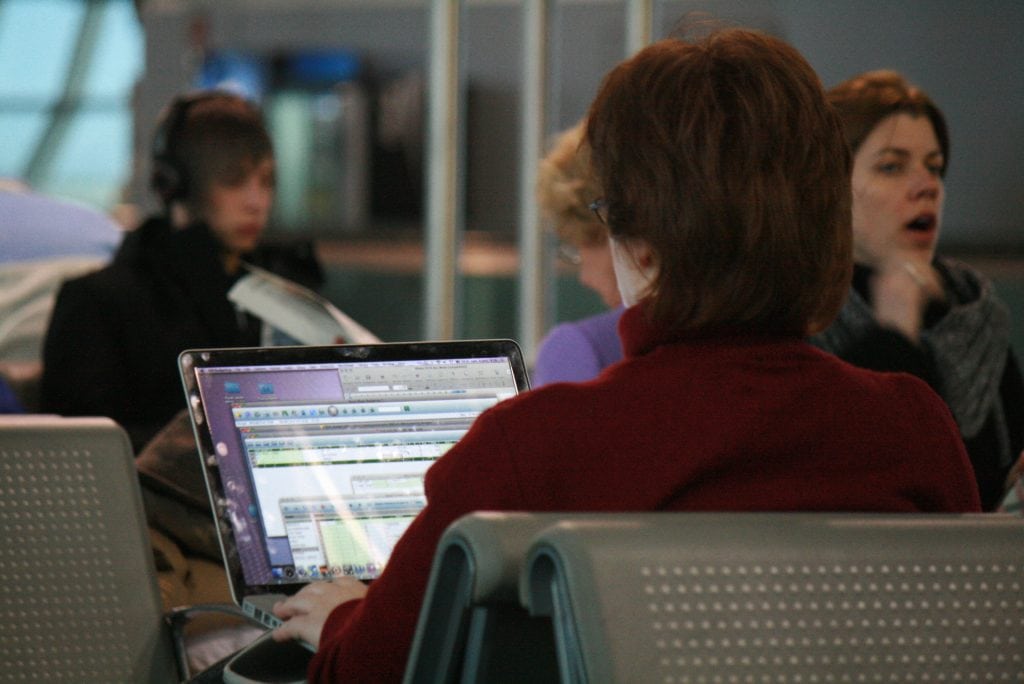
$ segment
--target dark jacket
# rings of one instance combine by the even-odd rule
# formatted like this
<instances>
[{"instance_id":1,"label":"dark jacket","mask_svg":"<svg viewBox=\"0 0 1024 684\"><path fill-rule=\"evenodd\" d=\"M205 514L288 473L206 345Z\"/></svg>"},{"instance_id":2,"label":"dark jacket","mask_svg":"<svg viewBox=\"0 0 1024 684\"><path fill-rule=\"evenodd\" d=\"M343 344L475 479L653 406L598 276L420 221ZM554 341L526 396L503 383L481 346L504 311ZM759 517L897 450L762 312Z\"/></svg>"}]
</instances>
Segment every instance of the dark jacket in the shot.
<instances>
[{"instance_id":1,"label":"dark jacket","mask_svg":"<svg viewBox=\"0 0 1024 684\"><path fill-rule=\"evenodd\" d=\"M842 359L861 367L879 371L906 372L923 379L942 396L944 391L936 361L927 350L909 340L897 331L874 324L865 330L855 345L837 352ZM977 434L964 440L975 474L983 509L992 510L999 504L1005 489L1004 485L1010 464L999 462L999 427L991 417ZM1024 381L1014 350L1009 348L999 389L999 400L1002 405L1013 461L1024 447ZM869 305L872 301L869 279L873 273L864 266L856 265L852 287ZM924 328L931 328L947 314L949 305L933 304L925 311ZM816 343L831 351L836 351L820 338Z\"/></svg>"},{"instance_id":2,"label":"dark jacket","mask_svg":"<svg viewBox=\"0 0 1024 684\"><path fill-rule=\"evenodd\" d=\"M220 260L220 244L202 223L174 232L163 219L151 219L126 237L111 264L100 271L66 282L59 292L44 346L44 369L41 388L41 410L62 415L100 415L110 417L126 428L137 451L186 404L175 362L179 353L186 348L259 345L260 329L257 319L238 313L225 296L236 278L226 274Z\"/></svg>"}]
</instances>

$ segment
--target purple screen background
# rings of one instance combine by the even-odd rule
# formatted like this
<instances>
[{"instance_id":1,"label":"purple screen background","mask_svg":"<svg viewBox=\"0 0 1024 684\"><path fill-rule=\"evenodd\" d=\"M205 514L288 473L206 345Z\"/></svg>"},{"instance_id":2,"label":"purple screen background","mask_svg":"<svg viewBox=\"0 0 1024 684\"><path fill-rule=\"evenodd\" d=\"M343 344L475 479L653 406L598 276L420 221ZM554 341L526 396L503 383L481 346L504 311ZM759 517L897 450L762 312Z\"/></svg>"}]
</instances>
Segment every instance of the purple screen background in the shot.
<instances>
[{"instance_id":1,"label":"purple screen background","mask_svg":"<svg viewBox=\"0 0 1024 684\"><path fill-rule=\"evenodd\" d=\"M273 582L268 553L278 562L290 561L286 541L275 548L264 535L259 522L252 484L240 434L234 424L232 408L240 404L250 405L262 402L340 402L346 400L339 373L335 368L313 369L275 370L262 368L248 371L208 369L198 371L197 379L220 474L220 481L224 491L217 493L230 500L235 542L248 584L268 584ZM273 394L261 393L260 386L269 383L273 388ZM239 529L235 523L240 520L247 522L246 530ZM221 442L228 448L224 455L216 449ZM238 392L226 391L232 383L237 384Z\"/></svg>"}]
</instances>

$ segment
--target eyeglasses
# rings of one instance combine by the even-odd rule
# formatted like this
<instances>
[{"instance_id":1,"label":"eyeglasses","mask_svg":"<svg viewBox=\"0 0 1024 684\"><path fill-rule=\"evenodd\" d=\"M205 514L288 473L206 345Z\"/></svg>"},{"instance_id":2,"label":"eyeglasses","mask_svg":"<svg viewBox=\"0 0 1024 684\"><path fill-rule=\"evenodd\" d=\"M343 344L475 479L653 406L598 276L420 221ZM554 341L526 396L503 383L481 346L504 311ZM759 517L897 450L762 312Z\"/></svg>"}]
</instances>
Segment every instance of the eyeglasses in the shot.
<instances>
[{"instance_id":1,"label":"eyeglasses","mask_svg":"<svg viewBox=\"0 0 1024 684\"><path fill-rule=\"evenodd\" d=\"M563 243L559 243L557 250L557 254L558 258L570 265L575 266L579 266L581 262L581 257L578 249L574 245Z\"/></svg>"},{"instance_id":2,"label":"eyeglasses","mask_svg":"<svg viewBox=\"0 0 1024 684\"><path fill-rule=\"evenodd\" d=\"M604 198L598 198L590 203L588 207L602 224L608 225L609 206Z\"/></svg>"}]
</instances>

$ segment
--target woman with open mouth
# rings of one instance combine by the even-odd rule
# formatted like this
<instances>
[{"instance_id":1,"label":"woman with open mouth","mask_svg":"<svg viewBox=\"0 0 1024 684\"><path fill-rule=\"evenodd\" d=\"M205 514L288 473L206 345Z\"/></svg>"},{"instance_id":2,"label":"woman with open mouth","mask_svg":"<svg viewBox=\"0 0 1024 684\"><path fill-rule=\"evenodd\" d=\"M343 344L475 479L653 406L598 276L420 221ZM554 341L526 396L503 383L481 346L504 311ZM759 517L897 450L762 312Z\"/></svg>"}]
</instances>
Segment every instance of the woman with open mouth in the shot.
<instances>
[{"instance_id":1,"label":"woman with open mouth","mask_svg":"<svg viewBox=\"0 0 1024 684\"><path fill-rule=\"evenodd\" d=\"M944 198L944 178L949 159L949 138L944 116L929 97L894 71L873 71L851 78L829 91L829 99L839 112L854 159L851 179L855 267L851 292L836 322L813 341L852 363L872 369L909 372L927 381L944 398L959 426L974 467L983 508L990 511L1000 503L1012 463L1024 456L1024 388L1019 365L1009 344L1009 311L994 293L990 280L963 263L936 255Z\"/></svg>"}]
</instances>

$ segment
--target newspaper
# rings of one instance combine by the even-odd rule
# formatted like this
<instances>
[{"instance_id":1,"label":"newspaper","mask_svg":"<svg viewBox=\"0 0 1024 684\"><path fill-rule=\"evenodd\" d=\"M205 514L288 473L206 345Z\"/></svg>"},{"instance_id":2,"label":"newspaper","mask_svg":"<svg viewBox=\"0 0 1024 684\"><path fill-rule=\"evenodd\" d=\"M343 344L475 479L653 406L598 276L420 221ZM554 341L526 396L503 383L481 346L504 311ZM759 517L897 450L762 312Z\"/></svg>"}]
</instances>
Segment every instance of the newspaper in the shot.
<instances>
[{"instance_id":1,"label":"newspaper","mask_svg":"<svg viewBox=\"0 0 1024 684\"><path fill-rule=\"evenodd\" d=\"M228 298L239 308L256 316L272 327L280 331L299 344L310 345L353 344L367 344L380 342L379 338L341 311L327 299L303 286L258 267L246 265L247 273L229 291Z\"/></svg>"}]
</instances>

